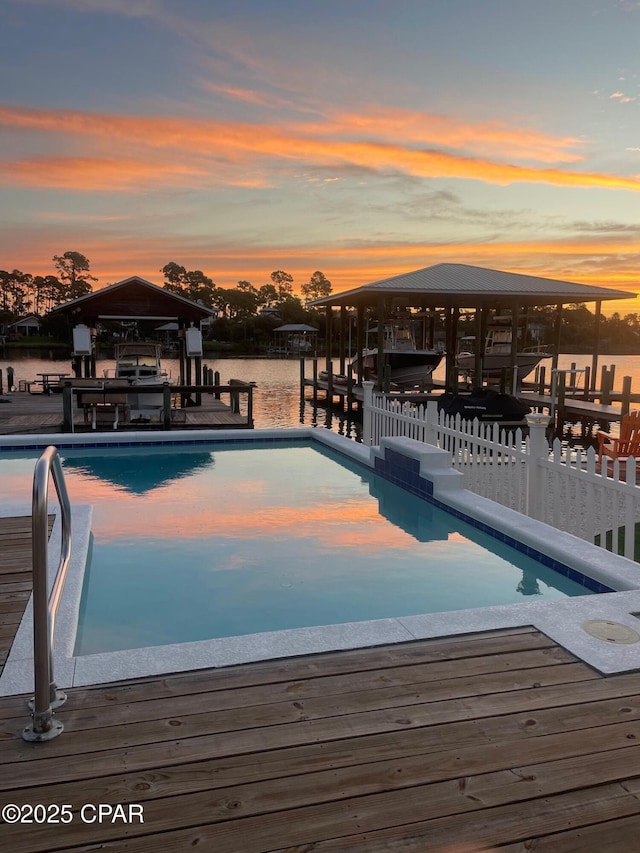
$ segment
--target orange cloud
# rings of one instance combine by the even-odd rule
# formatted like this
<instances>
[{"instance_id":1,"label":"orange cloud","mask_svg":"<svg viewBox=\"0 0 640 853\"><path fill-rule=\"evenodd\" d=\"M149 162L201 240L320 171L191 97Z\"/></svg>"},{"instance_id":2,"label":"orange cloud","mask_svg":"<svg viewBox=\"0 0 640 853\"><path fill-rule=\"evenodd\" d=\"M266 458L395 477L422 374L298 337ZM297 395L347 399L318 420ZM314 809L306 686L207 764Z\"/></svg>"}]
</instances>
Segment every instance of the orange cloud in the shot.
<instances>
[{"instance_id":1,"label":"orange cloud","mask_svg":"<svg viewBox=\"0 0 640 853\"><path fill-rule=\"evenodd\" d=\"M300 125L300 131L322 135L365 134L385 141L402 139L407 142L467 149L504 156L530 159L543 162L576 162L584 158L572 150L584 144L578 137L555 137L532 130L512 128L499 121L474 123L448 116L374 105L366 112L359 114L336 113L323 123Z\"/></svg>"},{"instance_id":2,"label":"orange cloud","mask_svg":"<svg viewBox=\"0 0 640 853\"><path fill-rule=\"evenodd\" d=\"M236 182L240 177L233 172L234 167L262 169L260 177L251 176L250 181L266 180L267 168L272 174L273 162L326 166L348 166L380 172L403 173L413 177L474 179L504 185L516 182L546 183L559 186L615 188L640 191L640 180L617 175L609 175L592 172L569 172L555 168L534 168L435 150L413 148L389 142L365 141L355 142L310 135L303 127L274 128L267 125L199 120L119 116L60 111L5 108L0 111L0 123L10 126L78 137L91 137L98 147L108 146L111 152L117 141L127 151L134 147L139 155L144 149L163 150L178 160L173 167L167 162L164 167L169 173L184 168L186 178L205 170L203 163L196 159L197 166L184 167L185 158L207 158L207 171L213 163L224 163L224 171L215 169L217 180ZM41 171L42 186L48 186L46 170ZM125 164L131 159L124 154Z\"/></svg>"},{"instance_id":3,"label":"orange cloud","mask_svg":"<svg viewBox=\"0 0 640 853\"><path fill-rule=\"evenodd\" d=\"M137 190L141 185L186 186L196 187L200 185L202 173L195 168L178 164L159 164L133 160L74 157L41 157L28 160L10 161L0 166L0 179L11 184L35 187L60 188L73 191L100 191L104 192Z\"/></svg>"}]
</instances>

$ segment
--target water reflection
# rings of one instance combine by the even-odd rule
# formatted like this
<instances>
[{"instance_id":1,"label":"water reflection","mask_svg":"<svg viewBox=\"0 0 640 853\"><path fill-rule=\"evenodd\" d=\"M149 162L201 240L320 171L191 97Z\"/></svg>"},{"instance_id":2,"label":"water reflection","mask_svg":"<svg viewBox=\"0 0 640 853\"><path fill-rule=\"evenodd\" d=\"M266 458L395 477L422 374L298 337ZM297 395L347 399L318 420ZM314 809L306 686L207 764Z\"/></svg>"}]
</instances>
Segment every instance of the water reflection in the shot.
<instances>
[{"instance_id":1,"label":"water reflection","mask_svg":"<svg viewBox=\"0 0 640 853\"><path fill-rule=\"evenodd\" d=\"M209 452L180 451L177 447L170 451L145 448L143 457L130 449L112 448L107 456L102 453L88 454L75 454L70 457L65 457L65 475L72 475L98 480L115 486L131 494L144 495L161 487L190 476L197 472L213 468L215 462L213 454Z\"/></svg>"},{"instance_id":2,"label":"water reflection","mask_svg":"<svg viewBox=\"0 0 640 853\"><path fill-rule=\"evenodd\" d=\"M311 399L301 399L299 407L299 425L326 428L357 442L362 443L362 418L355 412L350 413L321 404L321 400L315 401Z\"/></svg>"},{"instance_id":3,"label":"water reflection","mask_svg":"<svg viewBox=\"0 0 640 853\"><path fill-rule=\"evenodd\" d=\"M535 573L530 570L523 569L523 576L516 589L516 590L524 595L540 595L541 591L538 580L538 578Z\"/></svg>"}]
</instances>

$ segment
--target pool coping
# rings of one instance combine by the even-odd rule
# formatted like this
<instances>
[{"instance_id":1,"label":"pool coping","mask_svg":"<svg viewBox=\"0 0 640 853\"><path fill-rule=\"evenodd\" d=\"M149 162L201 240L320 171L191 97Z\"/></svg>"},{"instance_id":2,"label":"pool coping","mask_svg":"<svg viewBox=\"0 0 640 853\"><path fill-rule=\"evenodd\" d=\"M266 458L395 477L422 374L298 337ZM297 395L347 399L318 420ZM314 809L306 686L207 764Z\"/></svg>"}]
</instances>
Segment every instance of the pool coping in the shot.
<instances>
[{"instance_id":1,"label":"pool coping","mask_svg":"<svg viewBox=\"0 0 640 853\"><path fill-rule=\"evenodd\" d=\"M584 622L600 620L622 624L640 635L640 621L634 614L640 613L640 565L463 489L461 474L451 468L448 453L414 440L397 437L383 438L379 447L365 447L323 428L296 428L273 430L256 430L240 434L235 430L128 433L125 442L119 434L7 436L0 438L0 451L31 450L53 444L61 448L78 446L195 445L214 442L251 443L310 442L319 444L404 486L505 541L516 540L524 551L539 554L616 591L551 601L536 601L436 613L295 629L73 657L73 649L85 566L91 542L92 507L72 506L73 551L57 619L54 664L56 682L60 688L101 684L129 679L279 658L532 625L604 675L640 669L640 643L620 644L598 639L583 629ZM0 696L28 693L33 690L32 605L30 598L0 679ZM55 519L50 540L49 557L50 584L56 570L60 551L60 516L53 504ZM21 505L0 511L1 515L30 515L31 508Z\"/></svg>"}]
</instances>

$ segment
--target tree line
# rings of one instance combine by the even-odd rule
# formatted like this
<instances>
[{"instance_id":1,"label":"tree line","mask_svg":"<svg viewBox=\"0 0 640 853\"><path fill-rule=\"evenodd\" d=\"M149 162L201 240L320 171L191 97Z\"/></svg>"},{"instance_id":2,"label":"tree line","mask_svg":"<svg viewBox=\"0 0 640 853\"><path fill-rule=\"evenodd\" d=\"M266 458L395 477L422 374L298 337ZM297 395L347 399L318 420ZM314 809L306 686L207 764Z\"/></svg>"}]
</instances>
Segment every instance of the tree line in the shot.
<instances>
[{"instance_id":1,"label":"tree line","mask_svg":"<svg viewBox=\"0 0 640 853\"><path fill-rule=\"evenodd\" d=\"M78 252L68 251L61 255L54 255L52 260L57 273L44 276L25 273L16 269L10 271L0 270L0 311L7 322L11 322L32 313L42 316L58 305L87 294L92 290L91 282L99 280L90 274L90 264L86 257Z\"/></svg>"},{"instance_id":2,"label":"tree line","mask_svg":"<svg viewBox=\"0 0 640 853\"><path fill-rule=\"evenodd\" d=\"M294 277L282 270L273 271L268 282L257 287L247 280L240 280L235 288L218 287L210 277L200 270L189 270L173 261L161 268L165 289L216 310L219 315L211 330L219 340L233 340L265 337L271 325L265 315L275 314L281 323L307 323L321 327L323 318L309 306L313 300L331 295L332 285L323 272L316 270L300 288L300 297L293 293ZM92 292L92 282L99 280L91 274L89 260L80 252L68 251L52 257L55 274L36 276L15 269L11 271L0 270L0 321L10 323L32 313L42 317L58 305ZM603 352L640 353L640 313L629 313L623 316L616 312L609 317L601 316L600 333ZM567 352L589 351L593 344L595 316L583 302L564 306L562 325L562 349ZM546 323L550 342L554 321L554 308L531 308L531 313Z\"/></svg>"},{"instance_id":3,"label":"tree line","mask_svg":"<svg viewBox=\"0 0 640 853\"><path fill-rule=\"evenodd\" d=\"M239 281L236 288L219 288L210 277L200 270L189 270L173 261L161 268L164 278L164 288L218 311L219 317L231 320L246 320L260 312L262 308L275 308L283 319L305 315L311 300L331 294L332 284L321 271L315 271L300 288L301 298L293 293L293 277L282 269L272 272L268 283L258 287L245 280ZM17 270L0 270L0 309L5 320L11 322L32 313L43 316L59 305L90 293L97 278L90 274L90 261L80 252L68 251L61 255L54 255L52 260L57 274L35 275Z\"/></svg>"},{"instance_id":4,"label":"tree line","mask_svg":"<svg viewBox=\"0 0 640 853\"><path fill-rule=\"evenodd\" d=\"M161 269L165 279L164 288L218 311L218 317L234 321L246 321L260 313L265 308L276 309L279 317L285 322L302 322L309 319L309 305L312 300L330 295L333 286L322 271L315 271L300 288L301 298L293 294L293 277L282 269L271 272L269 282L257 287L247 280L240 280L236 288L225 288L216 286L212 279L200 270L190 271L174 262L170 262Z\"/></svg>"}]
</instances>

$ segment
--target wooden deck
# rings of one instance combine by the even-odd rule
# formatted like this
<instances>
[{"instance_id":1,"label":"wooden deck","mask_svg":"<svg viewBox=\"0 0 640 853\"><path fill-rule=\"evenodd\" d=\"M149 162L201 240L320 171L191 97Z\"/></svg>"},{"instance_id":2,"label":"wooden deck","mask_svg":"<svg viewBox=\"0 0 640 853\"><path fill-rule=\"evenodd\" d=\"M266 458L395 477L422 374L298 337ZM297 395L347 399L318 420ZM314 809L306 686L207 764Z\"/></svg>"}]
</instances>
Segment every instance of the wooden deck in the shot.
<instances>
[{"instance_id":1,"label":"wooden deck","mask_svg":"<svg viewBox=\"0 0 640 853\"><path fill-rule=\"evenodd\" d=\"M197 671L73 690L58 716L65 724L63 735L46 744L26 744L19 733L28 720L25 697L0 698L0 805L44 806L50 819L60 814L55 807L70 804L71 822L8 824L0 819L0 849L16 853L88 850L177 853L194 848L221 853L468 853L478 850L629 853L636 850L640 823L640 672L604 678L531 627ZM0 649L6 655L30 593L30 518L0 519ZM107 814L101 823L96 818L95 804L134 806L129 822Z\"/></svg>"},{"instance_id":2,"label":"wooden deck","mask_svg":"<svg viewBox=\"0 0 640 853\"><path fill-rule=\"evenodd\" d=\"M3 668L32 590L31 521L31 517L0 517L0 675ZM53 526L54 515L49 515L49 532Z\"/></svg>"},{"instance_id":3,"label":"wooden deck","mask_svg":"<svg viewBox=\"0 0 640 853\"><path fill-rule=\"evenodd\" d=\"M30 433L53 433L62 432L63 424L63 407L61 394L44 395L16 392L0 397L0 435ZM188 408L180 410L181 416L172 426L177 429L247 428L247 419L245 415L233 413L228 405L208 394L202 394L202 406ZM83 411L75 411L74 416L74 429L79 432L90 431L90 424L85 423ZM159 429L159 423L146 425L130 423L121 425L121 429ZM110 431L112 426L101 424L98 429Z\"/></svg>"},{"instance_id":4,"label":"wooden deck","mask_svg":"<svg viewBox=\"0 0 640 853\"><path fill-rule=\"evenodd\" d=\"M612 423L620 421L622 416L621 407L601 404L578 398L566 396L562 408L564 414L593 421ZM551 396L528 391L518 393L518 399L528 404L532 409L538 407L550 409L552 402Z\"/></svg>"},{"instance_id":5,"label":"wooden deck","mask_svg":"<svg viewBox=\"0 0 640 853\"><path fill-rule=\"evenodd\" d=\"M59 715L66 727L63 735L46 744L25 744L18 734L27 721L23 698L0 699L0 783L2 804L73 806L71 823L0 825L3 851L89 850L178 853L194 848L218 853L351 853L475 851L634 851L640 829L640 674L603 678L534 629L523 629L303 657L153 678L89 689L73 689ZM144 824L133 811L133 822L82 822L80 809L85 804L141 804Z\"/></svg>"}]
</instances>

